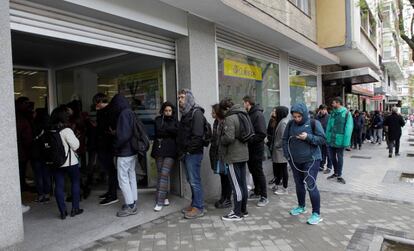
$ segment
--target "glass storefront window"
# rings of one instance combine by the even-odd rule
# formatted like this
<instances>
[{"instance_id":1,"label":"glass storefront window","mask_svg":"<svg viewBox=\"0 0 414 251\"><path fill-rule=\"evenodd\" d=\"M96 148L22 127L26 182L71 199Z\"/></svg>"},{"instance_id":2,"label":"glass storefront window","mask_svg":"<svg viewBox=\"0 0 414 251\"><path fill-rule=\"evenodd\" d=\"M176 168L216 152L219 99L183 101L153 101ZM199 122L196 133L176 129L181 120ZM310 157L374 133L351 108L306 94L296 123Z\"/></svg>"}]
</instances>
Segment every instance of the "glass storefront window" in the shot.
<instances>
[{"instance_id":1,"label":"glass storefront window","mask_svg":"<svg viewBox=\"0 0 414 251\"><path fill-rule=\"evenodd\" d=\"M306 73L302 71L290 68L289 71L290 100L291 105L299 103L305 103L310 111L314 111L318 108L317 99L317 76Z\"/></svg>"},{"instance_id":2,"label":"glass storefront window","mask_svg":"<svg viewBox=\"0 0 414 251\"><path fill-rule=\"evenodd\" d=\"M33 70L23 69L13 69L14 83L14 93L15 99L22 97L27 97L33 104L33 109L40 108L48 108L48 72L46 71Z\"/></svg>"},{"instance_id":3,"label":"glass storefront window","mask_svg":"<svg viewBox=\"0 0 414 251\"><path fill-rule=\"evenodd\" d=\"M272 108L280 104L279 68L278 64L259 59L226 49L218 48L218 68L219 94L220 100L226 97L232 98L235 103L242 103L242 100L245 95L249 95L255 98L256 102L264 108L265 117L269 119Z\"/></svg>"}]
</instances>

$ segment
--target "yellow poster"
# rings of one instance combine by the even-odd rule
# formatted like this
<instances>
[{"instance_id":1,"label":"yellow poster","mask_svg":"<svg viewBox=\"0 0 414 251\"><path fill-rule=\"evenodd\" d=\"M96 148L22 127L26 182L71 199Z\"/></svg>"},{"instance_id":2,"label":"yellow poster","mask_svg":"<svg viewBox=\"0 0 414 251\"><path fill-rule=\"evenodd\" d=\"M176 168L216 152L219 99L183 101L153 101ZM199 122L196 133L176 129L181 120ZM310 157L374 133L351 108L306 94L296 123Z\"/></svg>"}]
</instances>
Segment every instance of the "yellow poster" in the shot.
<instances>
[{"instance_id":1,"label":"yellow poster","mask_svg":"<svg viewBox=\"0 0 414 251\"><path fill-rule=\"evenodd\" d=\"M288 79L290 79L290 86L301 87L305 88L304 87L306 86L306 82L305 78L298 76L292 76Z\"/></svg>"},{"instance_id":2,"label":"yellow poster","mask_svg":"<svg viewBox=\"0 0 414 251\"><path fill-rule=\"evenodd\" d=\"M257 80L261 81L262 79L262 69L259 67L252 65L242 63L226 59L224 61L224 75L227 76L236 77L240 78Z\"/></svg>"}]
</instances>

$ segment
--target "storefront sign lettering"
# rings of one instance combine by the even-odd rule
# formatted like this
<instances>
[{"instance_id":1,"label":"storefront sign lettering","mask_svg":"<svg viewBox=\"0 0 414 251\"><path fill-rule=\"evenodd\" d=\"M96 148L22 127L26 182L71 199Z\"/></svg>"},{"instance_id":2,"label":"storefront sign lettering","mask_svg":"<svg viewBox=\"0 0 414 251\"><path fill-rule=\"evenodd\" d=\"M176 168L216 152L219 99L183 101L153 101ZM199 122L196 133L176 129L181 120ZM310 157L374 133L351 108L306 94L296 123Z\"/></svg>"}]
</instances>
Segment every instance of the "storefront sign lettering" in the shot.
<instances>
[{"instance_id":1,"label":"storefront sign lettering","mask_svg":"<svg viewBox=\"0 0 414 251\"><path fill-rule=\"evenodd\" d=\"M224 75L227 76L236 77L240 78L257 80L261 81L262 79L262 69L259 67L252 65L242 63L226 59L224 61Z\"/></svg>"},{"instance_id":2,"label":"storefront sign lettering","mask_svg":"<svg viewBox=\"0 0 414 251\"><path fill-rule=\"evenodd\" d=\"M302 77L298 76L290 76L289 79L291 81L289 81L290 86L299 87L300 87L304 88L306 85L306 79Z\"/></svg>"}]
</instances>

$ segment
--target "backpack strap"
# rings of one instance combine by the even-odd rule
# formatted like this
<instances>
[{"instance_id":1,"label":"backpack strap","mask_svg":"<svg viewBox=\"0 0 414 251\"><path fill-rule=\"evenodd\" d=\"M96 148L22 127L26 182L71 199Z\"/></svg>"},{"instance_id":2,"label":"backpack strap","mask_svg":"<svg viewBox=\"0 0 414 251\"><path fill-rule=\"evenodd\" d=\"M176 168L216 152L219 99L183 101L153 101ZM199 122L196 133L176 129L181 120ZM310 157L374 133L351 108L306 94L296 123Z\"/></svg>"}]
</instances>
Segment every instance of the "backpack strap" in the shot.
<instances>
[{"instance_id":1,"label":"backpack strap","mask_svg":"<svg viewBox=\"0 0 414 251\"><path fill-rule=\"evenodd\" d=\"M344 133L345 135L345 131L348 118L349 114L349 110L347 110L345 118L344 129Z\"/></svg>"},{"instance_id":2,"label":"backpack strap","mask_svg":"<svg viewBox=\"0 0 414 251\"><path fill-rule=\"evenodd\" d=\"M288 130L288 134L289 136L291 126L293 122L293 120L289 120L286 126L286 129L284 130Z\"/></svg>"}]
</instances>

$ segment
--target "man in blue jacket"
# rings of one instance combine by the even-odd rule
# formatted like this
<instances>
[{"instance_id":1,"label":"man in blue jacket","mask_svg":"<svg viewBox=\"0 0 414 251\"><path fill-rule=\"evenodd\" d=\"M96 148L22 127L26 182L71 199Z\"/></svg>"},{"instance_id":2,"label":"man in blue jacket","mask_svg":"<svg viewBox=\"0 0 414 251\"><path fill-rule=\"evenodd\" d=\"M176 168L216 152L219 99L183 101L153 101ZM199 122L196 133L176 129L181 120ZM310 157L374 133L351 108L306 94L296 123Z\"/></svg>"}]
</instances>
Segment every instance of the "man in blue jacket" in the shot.
<instances>
[{"instance_id":1,"label":"man in blue jacket","mask_svg":"<svg viewBox=\"0 0 414 251\"><path fill-rule=\"evenodd\" d=\"M290 214L295 216L307 212L305 205L306 189L308 190L312 206L312 215L306 222L312 225L317 224L322 221L320 214L320 195L316 184L316 180L320 163L322 157L320 147L324 144L326 140L324 131L320 122L309 118L309 113L305 103L300 103L292 106L291 110L291 114L293 118L286 127L283 138L283 145L284 155L289 162L292 170L296 187L296 191L298 202L298 206L291 210Z\"/></svg>"}]
</instances>

